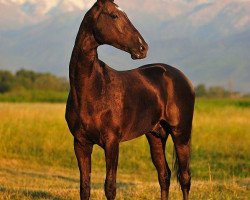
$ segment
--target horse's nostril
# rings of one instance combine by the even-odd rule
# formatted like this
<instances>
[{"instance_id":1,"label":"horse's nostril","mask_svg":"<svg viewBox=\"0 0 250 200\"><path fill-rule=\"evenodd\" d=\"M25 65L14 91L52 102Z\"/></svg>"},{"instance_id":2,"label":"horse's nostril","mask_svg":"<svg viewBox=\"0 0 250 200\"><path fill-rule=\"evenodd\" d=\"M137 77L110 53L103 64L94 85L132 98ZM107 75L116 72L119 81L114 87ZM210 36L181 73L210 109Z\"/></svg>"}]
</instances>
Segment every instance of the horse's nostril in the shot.
<instances>
[{"instance_id":1,"label":"horse's nostril","mask_svg":"<svg viewBox=\"0 0 250 200\"><path fill-rule=\"evenodd\" d=\"M140 51L143 52L144 52L146 48L142 45L140 47Z\"/></svg>"}]
</instances>

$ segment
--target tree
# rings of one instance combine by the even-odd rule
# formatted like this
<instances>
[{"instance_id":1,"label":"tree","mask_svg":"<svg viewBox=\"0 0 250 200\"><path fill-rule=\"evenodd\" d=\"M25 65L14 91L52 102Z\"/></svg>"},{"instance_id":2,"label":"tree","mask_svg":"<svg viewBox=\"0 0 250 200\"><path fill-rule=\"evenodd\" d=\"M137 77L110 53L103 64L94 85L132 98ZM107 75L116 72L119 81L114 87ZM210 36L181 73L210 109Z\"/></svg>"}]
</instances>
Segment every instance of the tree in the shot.
<instances>
[{"instance_id":1,"label":"tree","mask_svg":"<svg viewBox=\"0 0 250 200\"><path fill-rule=\"evenodd\" d=\"M208 91L208 95L211 97L219 97L217 98L227 97L229 96L229 92L224 89L223 87L217 86L212 86L214 87L210 87Z\"/></svg>"},{"instance_id":2,"label":"tree","mask_svg":"<svg viewBox=\"0 0 250 200\"><path fill-rule=\"evenodd\" d=\"M4 93L10 91L13 85L14 79L14 77L12 73L8 71L4 71L0 70L0 93Z\"/></svg>"},{"instance_id":3,"label":"tree","mask_svg":"<svg viewBox=\"0 0 250 200\"><path fill-rule=\"evenodd\" d=\"M197 97L203 97L207 95L207 90L204 84L200 84L196 86L195 89L195 93Z\"/></svg>"},{"instance_id":4,"label":"tree","mask_svg":"<svg viewBox=\"0 0 250 200\"><path fill-rule=\"evenodd\" d=\"M63 91L67 91L68 89L68 81L66 79L60 78L57 77L53 75L48 73L49 74L41 74L38 76L34 82L34 88L40 90L46 90Z\"/></svg>"},{"instance_id":5,"label":"tree","mask_svg":"<svg viewBox=\"0 0 250 200\"><path fill-rule=\"evenodd\" d=\"M16 80L18 84L18 87L22 87L26 89L33 89L33 85L37 77L37 73L34 72L30 70L20 69L22 70L17 71L16 74Z\"/></svg>"}]
</instances>

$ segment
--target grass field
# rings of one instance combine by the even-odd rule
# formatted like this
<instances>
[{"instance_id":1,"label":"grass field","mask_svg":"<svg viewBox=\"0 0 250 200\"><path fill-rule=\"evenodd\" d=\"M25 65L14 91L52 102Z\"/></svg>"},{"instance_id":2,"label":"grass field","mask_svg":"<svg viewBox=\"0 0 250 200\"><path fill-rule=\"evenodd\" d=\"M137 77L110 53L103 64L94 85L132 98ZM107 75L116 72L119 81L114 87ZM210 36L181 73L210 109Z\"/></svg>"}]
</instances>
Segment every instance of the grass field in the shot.
<instances>
[{"instance_id":1,"label":"grass field","mask_svg":"<svg viewBox=\"0 0 250 200\"><path fill-rule=\"evenodd\" d=\"M0 103L0 199L54 199L59 200L78 199L79 175L73 150L73 139L68 130L64 118L65 104L48 104ZM213 100L199 99L196 104L193 129L192 148L192 185L190 199L250 199L250 100ZM156 172L151 162L148 144L144 136L135 140L121 144L119 162L117 199L159 199L159 189ZM93 153L92 184L91 199L104 199L103 186L105 171L104 155L102 149L96 146ZM171 199L181 199L180 189L173 174L171 186ZM172 166L172 142L170 138L166 149L169 165Z\"/></svg>"}]
</instances>

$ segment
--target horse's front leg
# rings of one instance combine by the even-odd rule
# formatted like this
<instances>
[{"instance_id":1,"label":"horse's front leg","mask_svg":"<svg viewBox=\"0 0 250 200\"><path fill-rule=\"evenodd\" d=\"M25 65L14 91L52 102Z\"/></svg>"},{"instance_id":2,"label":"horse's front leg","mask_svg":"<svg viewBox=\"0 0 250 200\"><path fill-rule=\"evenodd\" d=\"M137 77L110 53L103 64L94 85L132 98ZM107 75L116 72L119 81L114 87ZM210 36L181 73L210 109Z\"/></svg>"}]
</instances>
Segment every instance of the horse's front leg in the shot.
<instances>
[{"instance_id":1,"label":"horse's front leg","mask_svg":"<svg viewBox=\"0 0 250 200\"><path fill-rule=\"evenodd\" d=\"M90 197L90 185L91 165L91 156L93 148L93 144L92 144L84 139L80 141L75 138L74 141L74 147L75 153L78 163L80 174L80 194L81 200L88 200Z\"/></svg>"},{"instance_id":2,"label":"horse's front leg","mask_svg":"<svg viewBox=\"0 0 250 200\"><path fill-rule=\"evenodd\" d=\"M110 135L109 135L106 140L105 143L105 149L106 169L105 191L105 194L108 200L114 200L116 196L116 178L118 162L119 150L119 142L116 136Z\"/></svg>"},{"instance_id":3,"label":"horse's front leg","mask_svg":"<svg viewBox=\"0 0 250 200\"><path fill-rule=\"evenodd\" d=\"M165 156L165 151L166 139L161 139L156 137L150 133L149 132L146 136L148 140L150 146L151 156L153 163L157 170L158 174L158 178L161 189L161 200L167 200L169 196L169 190L170 182L171 172L167 163Z\"/></svg>"}]
</instances>

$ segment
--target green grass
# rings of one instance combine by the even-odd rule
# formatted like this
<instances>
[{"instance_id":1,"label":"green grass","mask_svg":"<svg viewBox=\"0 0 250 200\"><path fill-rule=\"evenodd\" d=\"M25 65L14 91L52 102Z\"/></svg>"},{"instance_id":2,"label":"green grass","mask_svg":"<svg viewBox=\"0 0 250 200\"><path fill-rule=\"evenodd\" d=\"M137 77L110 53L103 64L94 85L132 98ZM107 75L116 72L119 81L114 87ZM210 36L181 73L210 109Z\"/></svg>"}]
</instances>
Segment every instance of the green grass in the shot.
<instances>
[{"instance_id":1,"label":"green grass","mask_svg":"<svg viewBox=\"0 0 250 200\"><path fill-rule=\"evenodd\" d=\"M78 195L78 171L75 157L73 151L73 139L67 128L64 118L65 104L47 104L35 103L31 104L19 103L0 103L0 199L76 199ZM191 199L249 199L250 179L250 132L250 113L249 100L239 100L199 99L196 104L195 109L192 140L192 182ZM144 136L135 140L121 144L120 151L118 177L118 199L158 199L159 193L156 172L150 158L149 147ZM103 185L105 170L105 166L103 150L96 146L93 155L93 170L92 175L93 179L92 199L103 199ZM171 191L171 199L180 199L181 193L173 176ZM167 159L170 166L172 165L172 141L169 137L166 151Z\"/></svg>"},{"instance_id":2,"label":"green grass","mask_svg":"<svg viewBox=\"0 0 250 200\"><path fill-rule=\"evenodd\" d=\"M19 89L21 90L16 90L6 93L0 93L0 102L42 102L59 103L66 102L68 94L68 92L53 91L47 90L31 90Z\"/></svg>"}]
</instances>

